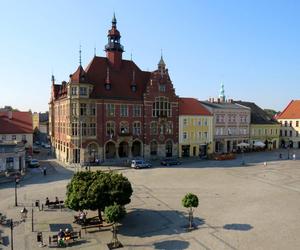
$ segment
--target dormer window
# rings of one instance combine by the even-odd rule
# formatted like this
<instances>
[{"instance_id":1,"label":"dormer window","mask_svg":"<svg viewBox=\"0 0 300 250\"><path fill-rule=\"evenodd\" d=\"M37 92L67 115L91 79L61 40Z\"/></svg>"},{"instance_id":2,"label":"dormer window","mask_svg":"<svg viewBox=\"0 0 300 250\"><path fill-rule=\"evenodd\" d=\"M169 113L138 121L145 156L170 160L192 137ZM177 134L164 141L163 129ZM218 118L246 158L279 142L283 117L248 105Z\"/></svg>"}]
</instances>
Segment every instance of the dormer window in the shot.
<instances>
[{"instance_id":1,"label":"dormer window","mask_svg":"<svg viewBox=\"0 0 300 250\"><path fill-rule=\"evenodd\" d=\"M135 85L131 85L131 88L132 92L136 92L137 90L137 86Z\"/></svg>"},{"instance_id":2,"label":"dormer window","mask_svg":"<svg viewBox=\"0 0 300 250\"><path fill-rule=\"evenodd\" d=\"M111 84L107 83L105 85L105 89L107 90L111 90Z\"/></svg>"}]
</instances>

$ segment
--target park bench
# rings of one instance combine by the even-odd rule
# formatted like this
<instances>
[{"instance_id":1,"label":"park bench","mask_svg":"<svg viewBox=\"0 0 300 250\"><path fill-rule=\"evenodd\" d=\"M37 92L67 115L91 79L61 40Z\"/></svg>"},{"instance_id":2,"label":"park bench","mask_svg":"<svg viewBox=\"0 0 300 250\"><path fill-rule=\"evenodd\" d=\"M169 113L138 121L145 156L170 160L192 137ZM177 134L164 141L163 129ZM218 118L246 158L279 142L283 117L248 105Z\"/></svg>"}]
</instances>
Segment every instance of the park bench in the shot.
<instances>
[{"instance_id":1,"label":"park bench","mask_svg":"<svg viewBox=\"0 0 300 250\"><path fill-rule=\"evenodd\" d=\"M48 207L46 208L51 208L55 209L56 208L60 208L64 207L64 201L50 201L47 203L44 204Z\"/></svg>"},{"instance_id":2,"label":"park bench","mask_svg":"<svg viewBox=\"0 0 300 250\"><path fill-rule=\"evenodd\" d=\"M58 236L57 234L55 235L49 236L49 246L52 246L53 244L54 243L57 247L58 245ZM73 242L77 241L76 240L81 238L81 231L78 232L74 231L75 232L71 232L71 236L70 238L72 241Z\"/></svg>"},{"instance_id":3,"label":"park bench","mask_svg":"<svg viewBox=\"0 0 300 250\"><path fill-rule=\"evenodd\" d=\"M83 231L84 229L86 234L87 230L87 229L94 228L99 228L99 232L101 229L102 226L103 228L103 224L102 223L98 223L98 224L82 225L81 228Z\"/></svg>"}]
</instances>

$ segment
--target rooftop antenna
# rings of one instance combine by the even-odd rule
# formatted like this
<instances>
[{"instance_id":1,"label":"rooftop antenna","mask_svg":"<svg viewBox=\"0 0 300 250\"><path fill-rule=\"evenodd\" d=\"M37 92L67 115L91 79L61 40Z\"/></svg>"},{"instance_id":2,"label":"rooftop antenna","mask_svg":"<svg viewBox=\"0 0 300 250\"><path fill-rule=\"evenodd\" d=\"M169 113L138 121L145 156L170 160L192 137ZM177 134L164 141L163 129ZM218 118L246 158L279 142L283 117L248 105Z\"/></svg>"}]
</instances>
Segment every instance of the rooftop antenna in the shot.
<instances>
[{"instance_id":1,"label":"rooftop antenna","mask_svg":"<svg viewBox=\"0 0 300 250\"><path fill-rule=\"evenodd\" d=\"M96 46L94 46L94 56L96 56Z\"/></svg>"},{"instance_id":2,"label":"rooftop antenna","mask_svg":"<svg viewBox=\"0 0 300 250\"><path fill-rule=\"evenodd\" d=\"M130 56L131 62L132 60L132 53L131 51Z\"/></svg>"}]
</instances>

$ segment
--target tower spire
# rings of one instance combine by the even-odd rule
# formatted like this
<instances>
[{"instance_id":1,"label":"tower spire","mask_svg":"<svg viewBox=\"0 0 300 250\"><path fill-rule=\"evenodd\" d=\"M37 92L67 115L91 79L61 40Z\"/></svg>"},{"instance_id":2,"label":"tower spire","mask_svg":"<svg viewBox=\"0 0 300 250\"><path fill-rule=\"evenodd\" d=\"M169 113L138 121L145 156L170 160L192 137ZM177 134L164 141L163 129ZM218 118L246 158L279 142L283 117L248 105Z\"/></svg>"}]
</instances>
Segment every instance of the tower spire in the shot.
<instances>
[{"instance_id":1,"label":"tower spire","mask_svg":"<svg viewBox=\"0 0 300 250\"><path fill-rule=\"evenodd\" d=\"M81 43L79 46L79 65L82 66L81 51L82 53L81 48Z\"/></svg>"},{"instance_id":2,"label":"tower spire","mask_svg":"<svg viewBox=\"0 0 300 250\"><path fill-rule=\"evenodd\" d=\"M112 23L112 27L115 27L116 28L117 21L115 15L115 11L113 14Z\"/></svg>"},{"instance_id":3,"label":"tower spire","mask_svg":"<svg viewBox=\"0 0 300 250\"><path fill-rule=\"evenodd\" d=\"M224 84L222 83L221 82L221 87L219 97L223 103L224 102L225 102L226 99L225 92Z\"/></svg>"}]
</instances>

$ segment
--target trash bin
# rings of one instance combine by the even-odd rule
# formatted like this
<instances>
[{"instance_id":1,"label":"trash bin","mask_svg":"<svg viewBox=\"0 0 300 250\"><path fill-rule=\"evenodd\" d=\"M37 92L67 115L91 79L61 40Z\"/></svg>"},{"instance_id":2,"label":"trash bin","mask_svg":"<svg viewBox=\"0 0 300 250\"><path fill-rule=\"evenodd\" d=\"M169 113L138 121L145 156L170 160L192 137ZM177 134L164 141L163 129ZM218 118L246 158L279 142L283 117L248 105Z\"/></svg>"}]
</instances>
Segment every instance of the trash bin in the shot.
<instances>
[{"instance_id":1,"label":"trash bin","mask_svg":"<svg viewBox=\"0 0 300 250\"><path fill-rule=\"evenodd\" d=\"M43 232L37 232L37 242L43 242L42 233Z\"/></svg>"}]
</instances>

